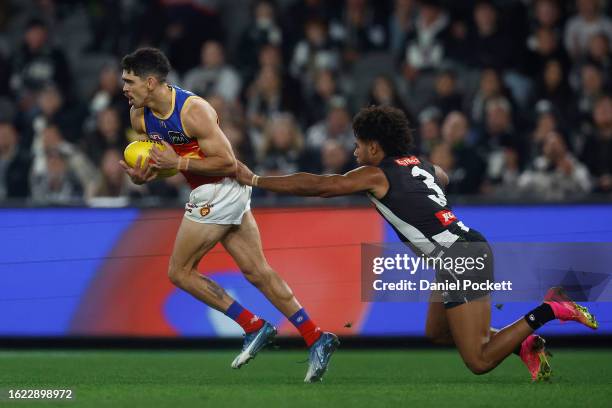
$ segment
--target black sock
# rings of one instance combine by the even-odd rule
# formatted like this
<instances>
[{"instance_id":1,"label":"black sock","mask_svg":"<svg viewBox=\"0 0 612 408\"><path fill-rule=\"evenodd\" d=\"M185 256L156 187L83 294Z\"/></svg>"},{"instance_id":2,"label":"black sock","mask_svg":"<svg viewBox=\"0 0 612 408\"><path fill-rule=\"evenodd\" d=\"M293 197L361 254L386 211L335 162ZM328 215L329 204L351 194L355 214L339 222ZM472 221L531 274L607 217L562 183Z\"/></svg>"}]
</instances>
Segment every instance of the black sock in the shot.
<instances>
[{"instance_id":1,"label":"black sock","mask_svg":"<svg viewBox=\"0 0 612 408\"><path fill-rule=\"evenodd\" d=\"M536 330L546 323L550 321L555 319L554 313L551 306L545 303L542 304L525 315L524 317L529 326L534 330Z\"/></svg>"}]
</instances>

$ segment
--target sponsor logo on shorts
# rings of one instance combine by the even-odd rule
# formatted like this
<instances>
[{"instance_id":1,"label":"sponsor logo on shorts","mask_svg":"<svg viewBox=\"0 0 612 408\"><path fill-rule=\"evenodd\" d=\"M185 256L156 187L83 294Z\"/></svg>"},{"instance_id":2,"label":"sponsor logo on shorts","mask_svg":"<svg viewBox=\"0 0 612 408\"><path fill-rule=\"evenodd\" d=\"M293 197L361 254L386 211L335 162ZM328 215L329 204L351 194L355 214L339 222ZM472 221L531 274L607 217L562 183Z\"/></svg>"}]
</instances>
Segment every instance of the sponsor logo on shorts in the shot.
<instances>
[{"instance_id":1,"label":"sponsor logo on shorts","mask_svg":"<svg viewBox=\"0 0 612 408\"><path fill-rule=\"evenodd\" d=\"M395 161L398 165L403 166L409 166L416 165L420 164L420 160L415 156L408 156L410 157L405 157L397 159Z\"/></svg>"},{"instance_id":2,"label":"sponsor logo on shorts","mask_svg":"<svg viewBox=\"0 0 612 408\"><path fill-rule=\"evenodd\" d=\"M456 216L449 210L443 210L436 212L435 215L441 223L443 226L447 226L458 220L457 219Z\"/></svg>"},{"instance_id":3,"label":"sponsor logo on shorts","mask_svg":"<svg viewBox=\"0 0 612 408\"><path fill-rule=\"evenodd\" d=\"M207 216L210 212L211 211L211 207L207 206L200 208L200 215L203 217Z\"/></svg>"},{"instance_id":4,"label":"sponsor logo on shorts","mask_svg":"<svg viewBox=\"0 0 612 408\"><path fill-rule=\"evenodd\" d=\"M186 211L190 213L192 213L192 210L196 208L196 206L194 204L190 203L186 203L185 208Z\"/></svg>"}]
</instances>

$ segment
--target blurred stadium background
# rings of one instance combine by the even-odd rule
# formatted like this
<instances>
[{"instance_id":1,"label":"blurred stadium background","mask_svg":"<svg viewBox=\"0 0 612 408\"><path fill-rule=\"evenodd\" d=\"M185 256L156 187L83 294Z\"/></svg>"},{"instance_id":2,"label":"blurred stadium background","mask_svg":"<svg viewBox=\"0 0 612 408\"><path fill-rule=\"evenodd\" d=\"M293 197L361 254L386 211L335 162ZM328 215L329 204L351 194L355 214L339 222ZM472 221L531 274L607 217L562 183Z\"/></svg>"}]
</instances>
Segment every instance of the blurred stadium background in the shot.
<instances>
[{"instance_id":1,"label":"blurred stadium background","mask_svg":"<svg viewBox=\"0 0 612 408\"><path fill-rule=\"evenodd\" d=\"M458 216L496 242L609 242L612 229L612 1L600 0L258 0L0 0L0 347L111 344L103 339L137 339L144 346L183 340L210 346L235 345L239 332L230 320L197 303L166 280L167 261L189 189L181 175L142 186L133 186L118 164L125 146L139 137L129 128L129 107L123 95L118 60L141 44L162 48L174 66L169 81L204 96L216 109L238 158L263 175L293 172L341 173L354 167L351 117L362 107L374 104L393 105L403 110L413 123L417 152L443 168L450 176L449 197ZM283 197L256 190L253 202L268 260L283 275L320 325L339 334L356 346L376 337L379 345L422 345L426 305L411 303L364 303L360 301L360 243L395 241L392 232L361 197L324 200ZM243 277L222 249L216 249L201 263L201 270L217 280L243 303L278 325L283 336L295 335L291 327ZM580 336L565 342L571 345L611 343L612 311L608 303L592 304L602 326L596 334L578 326L551 324L542 331L549 336ZM493 322L502 327L530 308L528 303L510 303L493 310ZM53 353L36 356L18 384L41 384L34 380L40 367L54 367ZM610 383L610 351L592 354L591 361L602 363L596 380L585 376L584 384ZM369 358L372 373L380 356L340 357L338 375L350 383L351 358ZM469 376L453 353L437 364L449 364L466 383L485 384ZM0 354L11 376L26 354ZM506 394L508 404L532 397L531 390ZM94 356L70 354L67 360L96 365ZM427 366L436 353L416 351L415 360ZM349 401L356 407L373 403L362 395ZM436 400L427 392L417 401L422 405ZM590 389L591 395L607 395L604 387ZM381 358L391 367L399 354ZM8 387L10 377L0 375L0 387ZM527 381L517 362L515 378ZM337 391L344 398L355 389ZM415 397L404 388L401 398ZM569 393L563 401L577 403ZM118 366L127 361L115 355Z\"/></svg>"}]
</instances>

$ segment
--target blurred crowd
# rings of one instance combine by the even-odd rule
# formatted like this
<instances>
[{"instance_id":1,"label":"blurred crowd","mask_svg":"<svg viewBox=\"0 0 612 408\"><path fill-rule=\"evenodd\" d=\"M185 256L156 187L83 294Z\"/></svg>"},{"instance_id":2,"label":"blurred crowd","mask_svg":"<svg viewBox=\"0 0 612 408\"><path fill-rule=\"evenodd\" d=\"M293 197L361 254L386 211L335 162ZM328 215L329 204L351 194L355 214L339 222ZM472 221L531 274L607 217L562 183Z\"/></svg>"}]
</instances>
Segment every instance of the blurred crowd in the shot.
<instances>
[{"instance_id":1,"label":"blurred crowd","mask_svg":"<svg viewBox=\"0 0 612 408\"><path fill-rule=\"evenodd\" d=\"M94 1L58 0L0 1L0 201L18 198L40 203L67 204L113 197L120 199L148 196L182 199L189 191L181 175L141 186L132 185L118 164L125 146L139 137L129 127L129 106L123 95L118 60L141 45L160 47L168 56L174 68L168 80L207 99L219 113L222 128L239 158L261 174L282 174L298 171L339 174L354 167L351 118L362 106L391 104L405 111L414 129L415 151L443 168L450 177L449 193L507 199L574 200L592 193L612 193L612 3L604 0L252 0L104 0Z\"/></svg>"}]
</instances>

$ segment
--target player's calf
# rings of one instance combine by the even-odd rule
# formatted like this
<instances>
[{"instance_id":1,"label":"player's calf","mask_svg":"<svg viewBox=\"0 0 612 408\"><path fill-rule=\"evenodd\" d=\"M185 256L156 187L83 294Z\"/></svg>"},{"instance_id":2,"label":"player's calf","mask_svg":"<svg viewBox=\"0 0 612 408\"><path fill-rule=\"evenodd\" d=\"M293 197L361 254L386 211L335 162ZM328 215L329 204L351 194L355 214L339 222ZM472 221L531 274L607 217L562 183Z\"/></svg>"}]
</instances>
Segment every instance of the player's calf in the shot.
<instances>
[{"instance_id":1,"label":"player's calf","mask_svg":"<svg viewBox=\"0 0 612 408\"><path fill-rule=\"evenodd\" d=\"M251 268L241 270L244 276L252 285L261 290L263 288L270 286L273 276L276 272L268 265L263 265L259 266L255 266Z\"/></svg>"},{"instance_id":2,"label":"player's calf","mask_svg":"<svg viewBox=\"0 0 612 408\"><path fill-rule=\"evenodd\" d=\"M487 361L482 358L477 356L472 356L474 357L464 358L464 363L471 372L476 375L480 375L485 374L492 370L495 366L495 365Z\"/></svg>"}]
</instances>

